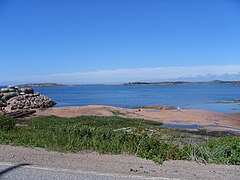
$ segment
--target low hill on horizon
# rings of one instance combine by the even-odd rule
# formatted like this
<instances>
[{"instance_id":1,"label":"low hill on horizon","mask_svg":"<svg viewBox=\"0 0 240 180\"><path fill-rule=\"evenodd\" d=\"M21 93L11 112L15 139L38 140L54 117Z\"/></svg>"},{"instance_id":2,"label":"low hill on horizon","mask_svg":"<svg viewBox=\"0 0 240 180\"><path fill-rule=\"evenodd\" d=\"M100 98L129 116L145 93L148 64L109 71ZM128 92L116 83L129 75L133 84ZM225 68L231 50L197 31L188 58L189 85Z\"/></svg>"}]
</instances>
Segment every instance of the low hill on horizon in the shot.
<instances>
[{"instance_id":1,"label":"low hill on horizon","mask_svg":"<svg viewBox=\"0 0 240 180\"><path fill-rule=\"evenodd\" d=\"M46 87L61 86L69 86L65 84L53 83L27 83L25 84L21 84L17 86L22 87Z\"/></svg>"},{"instance_id":2,"label":"low hill on horizon","mask_svg":"<svg viewBox=\"0 0 240 180\"><path fill-rule=\"evenodd\" d=\"M134 82L124 83L124 85L185 85L202 84L235 84L240 85L240 81L224 81L218 80L215 80L211 81L204 81L196 82L180 81L175 81L159 82Z\"/></svg>"},{"instance_id":3,"label":"low hill on horizon","mask_svg":"<svg viewBox=\"0 0 240 180\"><path fill-rule=\"evenodd\" d=\"M141 81L124 83L120 83L112 84L114 83L108 84L70 84L52 83L28 83L16 85L19 87L48 87L65 86L83 86L94 85L98 86L100 85L104 86L119 85L129 86L140 85L157 85L161 86L166 85L185 85L204 84L229 84L240 85L240 81L226 81L218 80L215 80L211 81L192 81L194 82L186 81L163 81L155 82ZM1 87L3 87L8 86L6 85L4 86L0 86Z\"/></svg>"}]
</instances>

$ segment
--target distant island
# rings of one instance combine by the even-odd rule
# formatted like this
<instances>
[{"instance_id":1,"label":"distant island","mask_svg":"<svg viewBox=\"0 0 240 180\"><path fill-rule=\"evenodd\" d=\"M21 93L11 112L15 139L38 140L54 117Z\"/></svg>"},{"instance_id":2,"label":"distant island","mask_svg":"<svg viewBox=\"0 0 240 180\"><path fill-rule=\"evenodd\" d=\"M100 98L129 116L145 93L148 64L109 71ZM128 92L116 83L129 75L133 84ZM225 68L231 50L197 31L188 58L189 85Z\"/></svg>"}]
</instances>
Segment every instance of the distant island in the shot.
<instances>
[{"instance_id":1,"label":"distant island","mask_svg":"<svg viewBox=\"0 0 240 180\"><path fill-rule=\"evenodd\" d=\"M186 85L203 84L233 84L240 85L240 81L229 81L213 80L215 81L203 82L190 82L180 81L176 81L170 82L172 81L166 82L134 82L124 83L123 85L131 86L142 85Z\"/></svg>"},{"instance_id":2,"label":"distant island","mask_svg":"<svg viewBox=\"0 0 240 180\"><path fill-rule=\"evenodd\" d=\"M70 85L55 83L28 83L26 84L21 84L17 86L22 87L48 87L63 86L68 86Z\"/></svg>"},{"instance_id":3,"label":"distant island","mask_svg":"<svg viewBox=\"0 0 240 180\"><path fill-rule=\"evenodd\" d=\"M179 81L174 81L156 82L132 82L120 84L116 84L119 85L129 86L154 85L158 86L171 85L190 85L207 84L227 84L240 85L240 81L227 81L216 80L212 81L207 81L197 82ZM51 83L27 83L25 84L21 84L17 86L20 87L49 87L66 86L90 86L88 85L102 86L117 85L115 84L69 84Z\"/></svg>"}]
</instances>

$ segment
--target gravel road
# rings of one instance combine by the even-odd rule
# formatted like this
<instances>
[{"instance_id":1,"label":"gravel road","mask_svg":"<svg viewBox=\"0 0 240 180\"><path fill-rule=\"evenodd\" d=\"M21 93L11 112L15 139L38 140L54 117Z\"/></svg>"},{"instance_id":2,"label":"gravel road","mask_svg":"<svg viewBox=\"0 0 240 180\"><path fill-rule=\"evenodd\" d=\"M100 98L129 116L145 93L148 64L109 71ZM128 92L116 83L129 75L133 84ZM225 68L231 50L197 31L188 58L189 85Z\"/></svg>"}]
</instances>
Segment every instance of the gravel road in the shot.
<instances>
[{"instance_id":1,"label":"gravel road","mask_svg":"<svg viewBox=\"0 0 240 180\"><path fill-rule=\"evenodd\" d=\"M100 155L96 153L85 152L83 153L65 153L53 151L49 151L39 148L34 148L16 147L5 145L0 145L0 179L4 177L9 177L6 179L26 179L27 176L31 179L38 179L36 178L44 179L44 177L51 179L71 179L83 177L83 179L152 179L175 179L202 179L235 180L240 178L240 166L214 165L206 165L188 161L167 161L162 164L164 165L159 165L151 161L128 155ZM13 169L9 171L5 171L12 166ZM17 164L17 168L13 168L16 166Z\"/></svg>"},{"instance_id":2,"label":"gravel road","mask_svg":"<svg viewBox=\"0 0 240 180\"><path fill-rule=\"evenodd\" d=\"M97 180L95 179L104 180L152 180L159 179L166 180L169 178L153 177L149 177L130 175L111 174L109 173L101 173L82 171L54 168L45 168L34 166L33 166L26 164L16 164L4 163L0 163L0 179L5 180L48 180L55 179L76 180Z\"/></svg>"}]
</instances>

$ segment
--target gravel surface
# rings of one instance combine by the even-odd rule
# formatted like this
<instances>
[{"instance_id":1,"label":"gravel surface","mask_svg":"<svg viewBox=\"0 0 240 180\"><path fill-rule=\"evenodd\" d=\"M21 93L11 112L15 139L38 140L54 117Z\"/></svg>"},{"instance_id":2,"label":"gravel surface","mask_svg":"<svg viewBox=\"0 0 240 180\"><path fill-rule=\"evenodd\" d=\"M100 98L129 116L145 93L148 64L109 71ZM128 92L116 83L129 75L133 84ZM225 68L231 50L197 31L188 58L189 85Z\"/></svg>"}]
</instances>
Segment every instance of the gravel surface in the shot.
<instances>
[{"instance_id":1,"label":"gravel surface","mask_svg":"<svg viewBox=\"0 0 240 180\"><path fill-rule=\"evenodd\" d=\"M0 163L0 179L5 180L49 180L53 179L80 180L97 180L95 179L102 180L141 180L139 179L150 180L159 179L166 180L166 178L152 177L148 177L132 175L124 175L105 173L90 172L86 171L72 170L67 169L51 168L44 168L40 167L21 164Z\"/></svg>"},{"instance_id":2,"label":"gravel surface","mask_svg":"<svg viewBox=\"0 0 240 180\"><path fill-rule=\"evenodd\" d=\"M176 178L183 179L215 179L222 180L231 179L235 180L240 178L240 166L214 165L209 165L199 164L195 162L185 161L166 161L163 165L159 165L151 161L127 155L100 155L97 153L92 153L88 152L82 153L65 153L52 151L48 151L44 149L38 148L34 148L16 147L5 145L0 145L0 162L2 163L6 162L10 163L19 164L28 163L30 166L46 168L67 169L73 171L84 171L98 173L103 173L123 175L131 176L154 177Z\"/></svg>"}]
</instances>

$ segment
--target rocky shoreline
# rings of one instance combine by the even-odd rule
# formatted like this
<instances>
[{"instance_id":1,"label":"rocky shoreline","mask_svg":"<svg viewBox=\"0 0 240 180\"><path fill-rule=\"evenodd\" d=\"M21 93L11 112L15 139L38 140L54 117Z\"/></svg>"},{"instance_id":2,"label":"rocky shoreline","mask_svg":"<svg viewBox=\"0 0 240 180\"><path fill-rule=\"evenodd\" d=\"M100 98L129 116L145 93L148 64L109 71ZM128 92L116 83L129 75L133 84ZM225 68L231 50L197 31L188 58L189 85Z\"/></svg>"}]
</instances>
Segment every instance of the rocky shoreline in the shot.
<instances>
[{"instance_id":1,"label":"rocky shoreline","mask_svg":"<svg viewBox=\"0 0 240 180\"><path fill-rule=\"evenodd\" d=\"M36 92L31 88L19 88L16 86L9 86L6 88L2 88L0 92L0 110L6 112L10 112L22 110L26 110L37 109L53 107L53 106L57 104L51 99L46 96L43 95L38 92Z\"/></svg>"},{"instance_id":2,"label":"rocky shoreline","mask_svg":"<svg viewBox=\"0 0 240 180\"><path fill-rule=\"evenodd\" d=\"M240 114L230 114L217 112L213 112L201 110L180 109L180 111L176 109L172 110L146 109L145 108L131 109L110 106L94 105L90 105L88 106L74 106L64 107L48 108L43 110L41 109L36 110L35 116L54 116L70 118L74 117L83 116L119 116L125 118L142 119L160 122L166 125L186 126L190 128L183 128L186 129L198 130L198 128L194 129L190 126L201 126L200 129L204 129L208 131L229 131L236 132L240 134Z\"/></svg>"},{"instance_id":3,"label":"rocky shoreline","mask_svg":"<svg viewBox=\"0 0 240 180\"><path fill-rule=\"evenodd\" d=\"M6 88L2 88L0 92L0 113L4 112L15 117L25 117L34 114L34 116L49 116L53 115L61 117L68 117L66 118L81 116L119 116L127 118L138 118L160 122L166 125L172 125L188 126L197 125L211 131L213 130L230 131L240 132L240 114L231 114L205 111L201 110L191 110L183 109L179 110L175 107L171 106L150 106L140 107L135 109L131 109L108 106L98 106L94 105L90 106L77 106L52 108L56 103L51 99L35 91L31 88L19 88L15 86L9 86Z\"/></svg>"}]
</instances>

